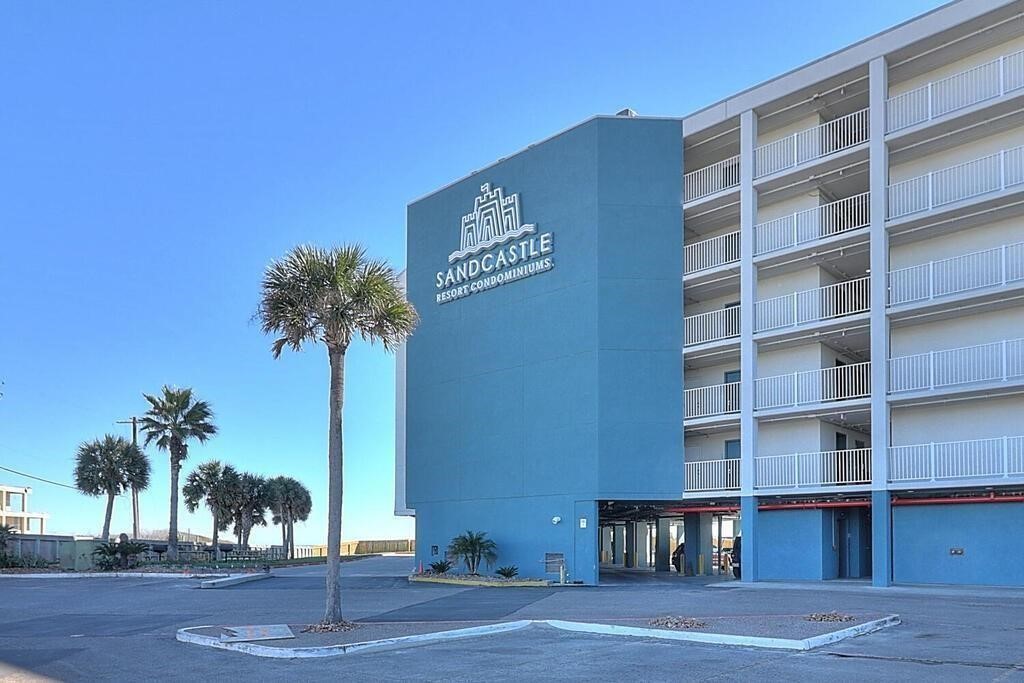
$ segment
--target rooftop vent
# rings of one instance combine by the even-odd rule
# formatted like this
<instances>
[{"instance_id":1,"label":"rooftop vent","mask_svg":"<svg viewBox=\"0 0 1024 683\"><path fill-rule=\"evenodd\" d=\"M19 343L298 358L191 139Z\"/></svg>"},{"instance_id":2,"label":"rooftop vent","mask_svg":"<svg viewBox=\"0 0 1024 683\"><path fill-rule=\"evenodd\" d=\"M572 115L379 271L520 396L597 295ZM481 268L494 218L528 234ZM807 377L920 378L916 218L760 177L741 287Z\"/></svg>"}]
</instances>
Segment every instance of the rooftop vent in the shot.
<instances>
[{"instance_id":1,"label":"rooftop vent","mask_svg":"<svg viewBox=\"0 0 1024 683\"><path fill-rule=\"evenodd\" d=\"M614 116L633 118L638 116L637 112L630 108L626 108L614 114L616 115Z\"/></svg>"}]
</instances>

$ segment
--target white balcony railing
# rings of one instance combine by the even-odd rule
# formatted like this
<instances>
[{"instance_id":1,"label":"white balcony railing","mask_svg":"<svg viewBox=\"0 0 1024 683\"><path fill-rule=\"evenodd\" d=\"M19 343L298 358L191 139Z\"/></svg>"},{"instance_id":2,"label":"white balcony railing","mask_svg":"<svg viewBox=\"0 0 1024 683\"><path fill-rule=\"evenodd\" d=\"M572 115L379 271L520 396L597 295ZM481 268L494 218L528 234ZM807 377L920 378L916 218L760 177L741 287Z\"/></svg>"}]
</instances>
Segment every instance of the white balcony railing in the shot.
<instances>
[{"instance_id":1,"label":"white balcony railing","mask_svg":"<svg viewBox=\"0 0 1024 683\"><path fill-rule=\"evenodd\" d=\"M889 392L894 393L932 389L985 382L1008 381L1024 378L1024 338L1016 339L890 358L889 363Z\"/></svg>"},{"instance_id":2,"label":"white balcony railing","mask_svg":"<svg viewBox=\"0 0 1024 683\"><path fill-rule=\"evenodd\" d=\"M756 379L755 392L755 409L765 409L791 407L822 402L848 400L870 396L870 361L860 363L762 378Z\"/></svg>"},{"instance_id":3,"label":"white balcony railing","mask_svg":"<svg viewBox=\"0 0 1024 683\"><path fill-rule=\"evenodd\" d=\"M886 103L886 131L891 132L931 120L965 107L1001 96L1024 87L1024 51L1019 51L996 59L972 68L932 82L888 99Z\"/></svg>"},{"instance_id":4,"label":"white balcony railing","mask_svg":"<svg viewBox=\"0 0 1024 683\"><path fill-rule=\"evenodd\" d=\"M693 345L711 342L740 336L740 306L730 307L684 317L684 339L685 345Z\"/></svg>"},{"instance_id":5,"label":"white balcony railing","mask_svg":"<svg viewBox=\"0 0 1024 683\"><path fill-rule=\"evenodd\" d=\"M755 241L755 256L785 249L801 244L807 243L866 226L870 224L870 192L860 194L759 224L754 227Z\"/></svg>"},{"instance_id":6,"label":"white balcony railing","mask_svg":"<svg viewBox=\"0 0 1024 683\"><path fill-rule=\"evenodd\" d=\"M684 174L684 202L693 201L739 185L739 172L740 156L736 155L703 168Z\"/></svg>"},{"instance_id":7,"label":"white balcony railing","mask_svg":"<svg viewBox=\"0 0 1024 683\"><path fill-rule=\"evenodd\" d=\"M859 313L869 310L870 304L870 276L833 284L778 297L757 301L755 309L755 332L759 332L796 326Z\"/></svg>"},{"instance_id":8,"label":"white balcony railing","mask_svg":"<svg viewBox=\"0 0 1024 683\"><path fill-rule=\"evenodd\" d=\"M893 184L888 186L887 207L887 218L893 219L920 212L927 211L952 203L1013 187L1024 183L1024 146L1004 150L976 159Z\"/></svg>"},{"instance_id":9,"label":"white balcony railing","mask_svg":"<svg viewBox=\"0 0 1024 683\"><path fill-rule=\"evenodd\" d=\"M871 448L854 449L769 456L760 456L755 458L755 488L788 488L833 486L871 483Z\"/></svg>"},{"instance_id":10,"label":"white balcony railing","mask_svg":"<svg viewBox=\"0 0 1024 683\"><path fill-rule=\"evenodd\" d=\"M1024 436L1007 436L998 438L889 447L889 482L912 482L975 478L997 478L1024 477Z\"/></svg>"},{"instance_id":11,"label":"white balcony railing","mask_svg":"<svg viewBox=\"0 0 1024 683\"><path fill-rule=\"evenodd\" d=\"M684 274L689 274L740 261L740 233L737 231L684 246Z\"/></svg>"},{"instance_id":12,"label":"white balcony railing","mask_svg":"<svg viewBox=\"0 0 1024 683\"><path fill-rule=\"evenodd\" d=\"M729 490L736 490L740 488L740 459L733 458L691 462L685 462L685 491L690 492Z\"/></svg>"},{"instance_id":13,"label":"white balcony railing","mask_svg":"<svg viewBox=\"0 0 1024 683\"><path fill-rule=\"evenodd\" d=\"M1024 242L1020 242L891 271L889 275L889 304L894 305L939 298L973 290L999 286L1024 280Z\"/></svg>"},{"instance_id":14,"label":"white balcony railing","mask_svg":"<svg viewBox=\"0 0 1024 683\"><path fill-rule=\"evenodd\" d=\"M766 176L840 151L867 141L869 136L869 112L868 108L842 116L811 128L800 131L779 140L759 146L754 150L755 160L755 178Z\"/></svg>"},{"instance_id":15,"label":"white balcony railing","mask_svg":"<svg viewBox=\"0 0 1024 683\"><path fill-rule=\"evenodd\" d=\"M685 418L699 418L738 412L740 408L739 382L728 383L684 390Z\"/></svg>"}]
</instances>

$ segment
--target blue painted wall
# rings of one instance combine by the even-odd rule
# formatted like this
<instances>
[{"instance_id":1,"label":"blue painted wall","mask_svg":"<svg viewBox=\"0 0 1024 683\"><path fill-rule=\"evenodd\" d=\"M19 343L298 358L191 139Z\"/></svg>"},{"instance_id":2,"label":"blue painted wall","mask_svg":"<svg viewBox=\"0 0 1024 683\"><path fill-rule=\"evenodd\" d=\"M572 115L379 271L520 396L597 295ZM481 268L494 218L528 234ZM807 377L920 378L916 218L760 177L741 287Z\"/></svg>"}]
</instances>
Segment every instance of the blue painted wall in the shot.
<instances>
[{"instance_id":1,"label":"blue painted wall","mask_svg":"<svg viewBox=\"0 0 1024 683\"><path fill-rule=\"evenodd\" d=\"M832 514L830 510L763 510L758 512L758 580L818 580L835 578L837 574L837 558L832 546Z\"/></svg>"},{"instance_id":2,"label":"blue painted wall","mask_svg":"<svg viewBox=\"0 0 1024 683\"><path fill-rule=\"evenodd\" d=\"M429 563L431 545L442 551L452 536L467 529L487 531L499 543L499 564L518 564L523 575L538 575L545 552L562 552L572 560L571 577L592 583L597 581L597 499L682 497L682 339L681 124L674 120L607 118L592 119L409 205L408 214L408 291L421 316L421 325L408 344L406 427L408 503L416 510L418 559ZM469 212L483 182L520 195L522 220L554 235L553 270L444 304L436 303L435 273L448 267L447 255L459 247L461 217Z\"/></svg>"},{"instance_id":3,"label":"blue painted wall","mask_svg":"<svg viewBox=\"0 0 1024 683\"><path fill-rule=\"evenodd\" d=\"M1000 503L996 504L973 504L893 506L893 581L900 583L932 583L1024 586L1024 532L1024 503ZM964 555L950 555L950 548L964 548Z\"/></svg>"}]
</instances>

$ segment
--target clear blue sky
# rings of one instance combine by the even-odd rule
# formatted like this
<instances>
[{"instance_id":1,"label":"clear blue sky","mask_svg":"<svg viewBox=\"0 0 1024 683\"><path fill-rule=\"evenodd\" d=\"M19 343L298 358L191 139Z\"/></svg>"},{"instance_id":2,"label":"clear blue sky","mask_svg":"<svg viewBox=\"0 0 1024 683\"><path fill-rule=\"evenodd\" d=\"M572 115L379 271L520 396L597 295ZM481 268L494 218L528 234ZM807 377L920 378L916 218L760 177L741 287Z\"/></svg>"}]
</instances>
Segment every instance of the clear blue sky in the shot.
<instances>
[{"instance_id":1,"label":"clear blue sky","mask_svg":"<svg viewBox=\"0 0 1024 683\"><path fill-rule=\"evenodd\" d=\"M70 483L76 444L107 432L130 434L114 421L145 409L141 394L167 383L191 387L214 406L221 434L204 446L193 446L185 470L214 457L265 475L285 473L303 480L313 492L314 517L296 532L299 543L321 542L324 536L328 363L322 347L272 360L268 341L251 322L263 266L296 243L362 242L372 254L404 266L405 205L418 196L596 113L612 113L628 105L642 114L680 116L939 5L933 0L846 2L831 0L714 3L526 2L498 6L470 2L274 3L4 3L0 8L0 360L0 465ZM347 380L345 538L408 537L413 523L393 517L393 358L359 344L349 354ZM104 502L0 471L0 482L34 486L34 508L50 512L53 532L99 532ZM153 486L141 498L144 528L167 528L167 456L152 450ZM182 510L181 527L208 533L209 516ZM128 501L118 500L112 531L131 530ZM273 528L255 532L255 543L280 538Z\"/></svg>"}]
</instances>

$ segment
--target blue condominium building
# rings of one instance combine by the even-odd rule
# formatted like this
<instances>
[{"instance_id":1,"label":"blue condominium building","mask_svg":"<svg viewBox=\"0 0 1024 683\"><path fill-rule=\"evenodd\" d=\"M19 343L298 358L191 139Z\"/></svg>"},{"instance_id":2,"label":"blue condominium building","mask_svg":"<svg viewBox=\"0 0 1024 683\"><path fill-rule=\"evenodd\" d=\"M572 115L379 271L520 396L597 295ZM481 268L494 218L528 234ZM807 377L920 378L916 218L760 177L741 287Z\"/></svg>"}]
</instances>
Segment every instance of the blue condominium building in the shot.
<instances>
[{"instance_id":1,"label":"blue condominium building","mask_svg":"<svg viewBox=\"0 0 1024 683\"><path fill-rule=\"evenodd\" d=\"M396 422L396 512L415 515L418 563L441 560L452 537L466 530L484 531L498 543L498 564L518 566L520 574L598 584L603 570L738 575L743 581L860 578L878 585L930 583L1024 585L1024 362L1024 2L957 1L684 117L640 117L630 110L589 119L409 204L406 288L423 321L398 358Z\"/></svg>"}]
</instances>

